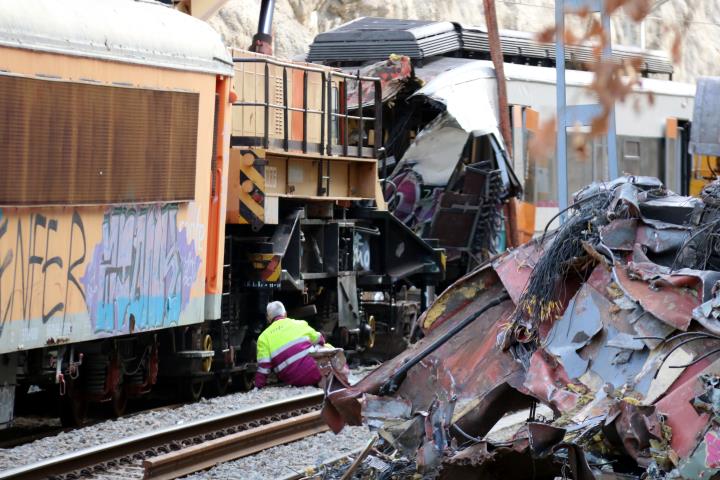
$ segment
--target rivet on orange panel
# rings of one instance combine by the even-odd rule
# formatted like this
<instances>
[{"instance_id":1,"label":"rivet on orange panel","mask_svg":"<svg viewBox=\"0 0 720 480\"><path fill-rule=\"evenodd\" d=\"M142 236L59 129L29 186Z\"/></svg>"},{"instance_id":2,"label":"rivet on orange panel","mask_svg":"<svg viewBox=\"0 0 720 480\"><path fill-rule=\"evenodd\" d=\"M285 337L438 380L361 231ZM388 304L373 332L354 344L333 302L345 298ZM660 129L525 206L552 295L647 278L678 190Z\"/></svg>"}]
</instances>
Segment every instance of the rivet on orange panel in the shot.
<instances>
[{"instance_id":1,"label":"rivet on orange panel","mask_svg":"<svg viewBox=\"0 0 720 480\"><path fill-rule=\"evenodd\" d=\"M248 167L253 166L255 159L254 154L253 156L251 153L247 153L243 155L243 165Z\"/></svg>"},{"instance_id":2,"label":"rivet on orange panel","mask_svg":"<svg viewBox=\"0 0 720 480\"><path fill-rule=\"evenodd\" d=\"M253 191L254 185L252 181L250 180L246 180L244 181L243 181L241 186L244 192L249 193Z\"/></svg>"}]
</instances>

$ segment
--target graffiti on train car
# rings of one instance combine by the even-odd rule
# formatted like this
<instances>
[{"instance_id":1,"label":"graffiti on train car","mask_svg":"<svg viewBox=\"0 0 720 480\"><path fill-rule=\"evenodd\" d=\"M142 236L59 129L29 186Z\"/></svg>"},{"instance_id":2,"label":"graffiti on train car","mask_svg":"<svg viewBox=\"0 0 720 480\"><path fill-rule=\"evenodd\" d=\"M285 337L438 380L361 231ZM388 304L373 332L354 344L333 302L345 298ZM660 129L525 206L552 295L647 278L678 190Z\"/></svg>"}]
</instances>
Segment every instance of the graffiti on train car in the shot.
<instances>
[{"instance_id":1,"label":"graffiti on train car","mask_svg":"<svg viewBox=\"0 0 720 480\"><path fill-rule=\"evenodd\" d=\"M78 270L85 260L86 248L85 232L82 217L75 211L71 216L65 215L59 216L37 213L12 218L0 211L0 337L7 322L15 318L40 319L46 324L52 318L65 316L69 297L78 293L84 298L83 288L78 280Z\"/></svg>"},{"instance_id":2,"label":"graffiti on train car","mask_svg":"<svg viewBox=\"0 0 720 480\"><path fill-rule=\"evenodd\" d=\"M189 241L186 228L178 229L178 205L114 208L106 212L102 226L102 240L95 248L81 281L85 289L86 300L94 330L98 333L140 330L178 324L181 312L190 299L190 291L197 278L201 261L196 252L195 240Z\"/></svg>"}]
</instances>

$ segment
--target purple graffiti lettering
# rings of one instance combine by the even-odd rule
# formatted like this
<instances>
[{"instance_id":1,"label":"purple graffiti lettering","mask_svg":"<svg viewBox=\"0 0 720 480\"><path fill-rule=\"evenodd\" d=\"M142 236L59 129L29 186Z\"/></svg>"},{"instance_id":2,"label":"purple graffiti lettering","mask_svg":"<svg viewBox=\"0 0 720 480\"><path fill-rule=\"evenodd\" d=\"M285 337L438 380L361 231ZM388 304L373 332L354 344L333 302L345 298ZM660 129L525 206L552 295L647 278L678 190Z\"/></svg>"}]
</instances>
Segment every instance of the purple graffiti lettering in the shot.
<instances>
[{"instance_id":1,"label":"purple graffiti lettering","mask_svg":"<svg viewBox=\"0 0 720 480\"><path fill-rule=\"evenodd\" d=\"M86 294L86 301L94 330L98 332L128 332L132 325L138 330L178 324L182 311L190 300L190 291L197 278L200 262L194 241L188 241L186 229L178 230L177 205L131 208L116 208L108 211L104 217L102 242L95 246L91 259L81 280Z\"/></svg>"}]
</instances>

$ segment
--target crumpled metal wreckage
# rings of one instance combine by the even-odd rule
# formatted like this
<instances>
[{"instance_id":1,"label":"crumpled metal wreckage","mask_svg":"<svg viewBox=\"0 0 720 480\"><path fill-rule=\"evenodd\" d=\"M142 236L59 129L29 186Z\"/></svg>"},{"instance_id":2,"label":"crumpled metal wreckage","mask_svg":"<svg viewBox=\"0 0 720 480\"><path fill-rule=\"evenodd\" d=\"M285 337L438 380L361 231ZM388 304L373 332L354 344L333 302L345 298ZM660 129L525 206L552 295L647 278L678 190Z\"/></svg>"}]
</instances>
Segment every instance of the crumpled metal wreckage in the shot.
<instances>
[{"instance_id":1,"label":"crumpled metal wreckage","mask_svg":"<svg viewBox=\"0 0 720 480\"><path fill-rule=\"evenodd\" d=\"M419 320L426 336L397 357L388 361L353 387L336 380L328 386L323 416L334 431L364 422L379 429L381 436L418 464L418 470L445 478L575 478L711 479L720 474L720 181L707 185L700 199L680 196L666 190L656 178L624 177L608 183L593 183L574 195L574 202L561 227L523 246L500 255L446 289ZM492 440L487 434L504 415L528 410L528 421L515 426L506 441ZM535 411L539 403L550 407L553 419L540 418Z\"/></svg>"}]
</instances>

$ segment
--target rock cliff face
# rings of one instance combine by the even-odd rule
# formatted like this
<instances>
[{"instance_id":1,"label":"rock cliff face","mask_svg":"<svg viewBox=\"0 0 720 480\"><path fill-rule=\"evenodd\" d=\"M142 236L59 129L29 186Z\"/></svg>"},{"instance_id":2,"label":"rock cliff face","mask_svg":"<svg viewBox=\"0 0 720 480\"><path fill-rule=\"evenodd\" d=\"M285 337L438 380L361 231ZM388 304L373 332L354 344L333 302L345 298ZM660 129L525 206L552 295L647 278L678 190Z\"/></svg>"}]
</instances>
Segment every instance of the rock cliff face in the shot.
<instances>
[{"instance_id":1,"label":"rock cliff face","mask_svg":"<svg viewBox=\"0 0 720 480\"><path fill-rule=\"evenodd\" d=\"M295 58L303 56L316 34L362 16L455 21L471 25L485 25L481 0L277 0L274 17L275 52L280 56ZM673 40L672 27L682 27L683 21L691 15L689 24L683 36L680 62L676 67L675 80L693 82L698 75L720 75L720 2L716 0L654 0L655 8L645 21L645 47L670 52ZM554 0L496 0L499 28L535 32L541 31L554 23ZM257 23L260 2L256 0L230 0L209 22L221 33L227 43L235 47L247 48ZM641 27L618 14L613 20L613 39L618 44L639 45L641 40Z\"/></svg>"}]
</instances>

